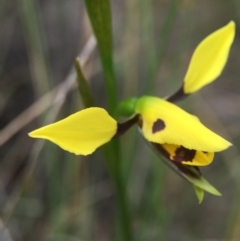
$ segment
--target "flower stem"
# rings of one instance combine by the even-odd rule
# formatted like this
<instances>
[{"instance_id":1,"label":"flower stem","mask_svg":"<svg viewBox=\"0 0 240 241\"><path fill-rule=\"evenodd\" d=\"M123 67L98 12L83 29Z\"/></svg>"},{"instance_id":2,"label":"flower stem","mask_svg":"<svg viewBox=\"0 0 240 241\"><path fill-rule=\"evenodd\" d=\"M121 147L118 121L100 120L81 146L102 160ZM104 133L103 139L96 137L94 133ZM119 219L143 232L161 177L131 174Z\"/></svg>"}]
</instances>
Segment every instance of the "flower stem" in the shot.
<instances>
[{"instance_id":1,"label":"flower stem","mask_svg":"<svg viewBox=\"0 0 240 241\"><path fill-rule=\"evenodd\" d=\"M109 111L110 115L114 115L117 107L117 95L118 93L117 88L117 84L114 71L113 56L113 47L112 24L111 9L110 0L85 0L86 7L93 31L96 37L100 57L105 81ZM120 145L119 140L115 139L108 144L104 147L104 151L105 157L109 172L110 173L115 184L117 195L120 213L120 218L122 230L123 238L124 241L129 241L133 240L132 238L130 216L127 204L126 191L124 185L124 181L122 177L121 162L121 158Z\"/></svg>"},{"instance_id":2,"label":"flower stem","mask_svg":"<svg viewBox=\"0 0 240 241\"><path fill-rule=\"evenodd\" d=\"M120 217L120 221L122 230L122 233L124 241L132 241L133 237L131 227L131 220L130 215L129 208L127 204L126 190L121 169L122 171L120 163L121 159L119 140L115 139L105 146L104 152L109 172L110 173L115 185L117 198L118 200L118 205Z\"/></svg>"},{"instance_id":3,"label":"flower stem","mask_svg":"<svg viewBox=\"0 0 240 241\"><path fill-rule=\"evenodd\" d=\"M122 230L124 235L124 239L125 241L129 241L133 240L131 228L130 218L129 209L127 205L126 198L126 190L124 186L124 184L122 180L121 175L120 175L116 177L115 181L118 199L119 206L120 212L120 218L122 226Z\"/></svg>"}]
</instances>

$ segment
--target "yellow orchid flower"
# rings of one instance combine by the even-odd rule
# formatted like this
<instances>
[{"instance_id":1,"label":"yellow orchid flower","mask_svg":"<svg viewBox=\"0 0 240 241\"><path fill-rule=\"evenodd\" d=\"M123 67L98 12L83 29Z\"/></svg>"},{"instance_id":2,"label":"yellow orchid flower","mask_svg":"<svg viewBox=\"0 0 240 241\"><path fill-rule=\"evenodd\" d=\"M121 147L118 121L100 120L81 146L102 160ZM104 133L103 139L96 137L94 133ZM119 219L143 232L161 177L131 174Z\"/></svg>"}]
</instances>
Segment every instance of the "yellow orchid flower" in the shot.
<instances>
[{"instance_id":1,"label":"yellow orchid flower","mask_svg":"<svg viewBox=\"0 0 240 241\"><path fill-rule=\"evenodd\" d=\"M196 116L191 115L172 103L198 90L211 82L219 76L225 65L234 36L235 30L235 24L231 21L230 23L206 37L198 46L193 55L185 78L182 87L174 94L165 100L160 98L149 96L144 96L138 99L134 98L122 102L119 107L121 114L130 118L123 123L119 123L113 118L102 108L94 107L85 109L74 114L64 119L31 132L28 135L34 138L41 138L50 140L62 148L77 155L87 155L92 153L99 147L115 137L123 134L131 127L136 124L145 140L159 152L164 156L168 165L186 179L194 184L195 190L200 202L203 198L204 190L215 195L221 194L203 178L197 166L204 166L211 163L215 152L223 151L232 144L204 126Z\"/></svg>"},{"instance_id":2,"label":"yellow orchid flower","mask_svg":"<svg viewBox=\"0 0 240 241\"><path fill-rule=\"evenodd\" d=\"M95 107L85 109L74 114L58 122L45 126L34 131L28 134L34 138L41 138L50 140L65 150L77 154L86 155L90 154L100 146L109 141L116 135L121 135L133 125L138 123L144 136L149 142L161 144L171 155L171 159L189 165L201 166L209 164L213 158L213 152L221 151L229 147L230 143L204 126L197 117L189 114L175 105L163 99L149 96L145 96L135 100L134 116L125 122L120 124L109 115L104 109Z\"/></svg>"}]
</instances>

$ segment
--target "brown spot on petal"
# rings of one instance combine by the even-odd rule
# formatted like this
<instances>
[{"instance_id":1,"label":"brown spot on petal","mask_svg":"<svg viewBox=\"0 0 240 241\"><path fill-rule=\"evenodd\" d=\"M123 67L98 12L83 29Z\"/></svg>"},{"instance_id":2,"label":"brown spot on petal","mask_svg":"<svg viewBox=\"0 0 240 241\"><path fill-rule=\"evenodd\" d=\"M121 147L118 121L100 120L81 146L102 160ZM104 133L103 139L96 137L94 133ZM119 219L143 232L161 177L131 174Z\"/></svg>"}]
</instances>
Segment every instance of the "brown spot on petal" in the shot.
<instances>
[{"instance_id":1,"label":"brown spot on petal","mask_svg":"<svg viewBox=\"0 0 240 241\"><path fill-rule=\"evenodd\" d=\"M196 150L191 150L186 148L182 146L180 146L180 147L176 149L175 154L175 156L173 158L174 161L180 162L187 161L192 162L192 161L194 158L196 154Z\"/></svg>"},{"instance_id":2,"label":"brown spot on petal","mask_svg":"<svg viewBox=\"0 0 240 241\"><path fill-rule=\"evenodd\" d=\"M163 120L159 119L157 119L153 124L152 129L152 133L155 134L155 133L160 131L164 129L166 126Z\"/></svg>"},{"instance_id":3,"label":"brown spot on petal","mask_svg":"<svg viewBox=\"0 0 240 241\"><path fill-rule=\"evenodd\" d=\"M191 166L185 165L179 162L175 162L171 160L170 156L172 155L166 151L162 146L162 145L155 143L151 143L155 148L156 150L162 154L165 159L164 158L166 164L172 168L172 169L176 171L176 169L178 170L177 173L185 178L187 178L182 174L188 175L196 179L200 179L201 177L201 173L198 167L194 166Z\"/></svg>"}]
</instances>

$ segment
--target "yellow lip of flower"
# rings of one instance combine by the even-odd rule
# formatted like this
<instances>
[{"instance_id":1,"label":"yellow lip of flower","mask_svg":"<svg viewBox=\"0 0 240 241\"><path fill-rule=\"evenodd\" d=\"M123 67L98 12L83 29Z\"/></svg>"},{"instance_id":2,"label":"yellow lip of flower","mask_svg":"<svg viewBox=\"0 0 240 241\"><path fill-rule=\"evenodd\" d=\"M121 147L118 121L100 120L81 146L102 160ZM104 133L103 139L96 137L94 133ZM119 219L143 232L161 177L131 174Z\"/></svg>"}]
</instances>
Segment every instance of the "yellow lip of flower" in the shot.
<instances>
[{"instance_id":1,"label":"yellow lip of flower","mask_svg":"<svg viewBox=\"0 0 240 241\"><path fill-rule=\"evenodd\" d=\"M162 159L165 163L167 165L179 175L188 181L193 184L193 185L200 204L202 202L204 195L204 191L205 191L212 194L217 196L221 196L221 193L206 180L202 175L198 167L194 166L186 165L180 162L172 161L170 158L172 154L171 150L167 149L166 146L160 144L148 142L151 147L159 154L160 153L162 157ZM142 133L141 129L140 132Z\"/></svg>"},{"instance_id":2,"label":"yellow lip of flower","mask_svg":"<svg viewBox=\"0 0 240 241\"><path fill-rule=\"evenodd\" d=\"M204 152L203 151L191 150L179 145L163 144L162 143L162 148L166 150L169 154L169 157L172 161L181 163L186 165L199 166L203 166L208 165L212 162L214 157L214 153Z\"/></svg>"}]
</instances>

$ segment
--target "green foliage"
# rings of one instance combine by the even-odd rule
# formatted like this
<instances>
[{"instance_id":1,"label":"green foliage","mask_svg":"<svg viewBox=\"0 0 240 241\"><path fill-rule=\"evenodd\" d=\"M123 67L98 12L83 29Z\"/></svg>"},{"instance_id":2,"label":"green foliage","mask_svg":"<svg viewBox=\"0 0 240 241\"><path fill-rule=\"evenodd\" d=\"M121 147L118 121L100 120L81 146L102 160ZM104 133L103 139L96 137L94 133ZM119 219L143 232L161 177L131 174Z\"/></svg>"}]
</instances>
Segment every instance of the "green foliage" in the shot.
<instances>
[{"instance_id":1,"label":"green foliage","mask_svg":"<svg viewBox=\"0 0 240 241\"><path fill-rule=\"evenodd\" d=\"M92 26L94 32L98 43L98 48L100 55L101 60L105 79L105 83L107 92L109 109L110 113L114 113L114 109L116 108L117 102L117 86L115 78L113 60L113 40L112 33L111 8L109 0L85 0L86 8L87 6L88 15L90 19Z\"/></svg>"},{"instance_id":2,"label":"green foliage","mask_svg":"<svg viewBox=\"0 0 240 241\"><path fill-rule=\"evenodd\" d=\"M98 43L98 47L103 69L108 100L109 112L113 115L117 106L117 86L114 73L113 54L113 45L111 13L110 0L85 0L86 8L87 6L88 13L92 26L94 32ZM125 241L129 241L133 240L131 226L131 221L129 213L128 202L126 196L126 190L122 176L122 172L120 164L121 162L121 157L119 145L119 140L113 140L112 143L109 143L104 150L107 167L109 168L109 172L112 177L115 184L117 194L118 198L119 209L122 231L123 236Z\"/></svg>"},{"instance_id":3,"label":"green foliage","mask_svg":"<svg viewBox=\"0 0 240 241\"><path fill-rule=\"evenodd\" d=\"M95 106L94 102L93 97L91 94L88 84L82 72L81 68L81 64L79 59L77 58L75 61L75 67L77 75L77 78L80 95L84 104L85 109L86 108Z\"/></svg>"}]
</instances>

